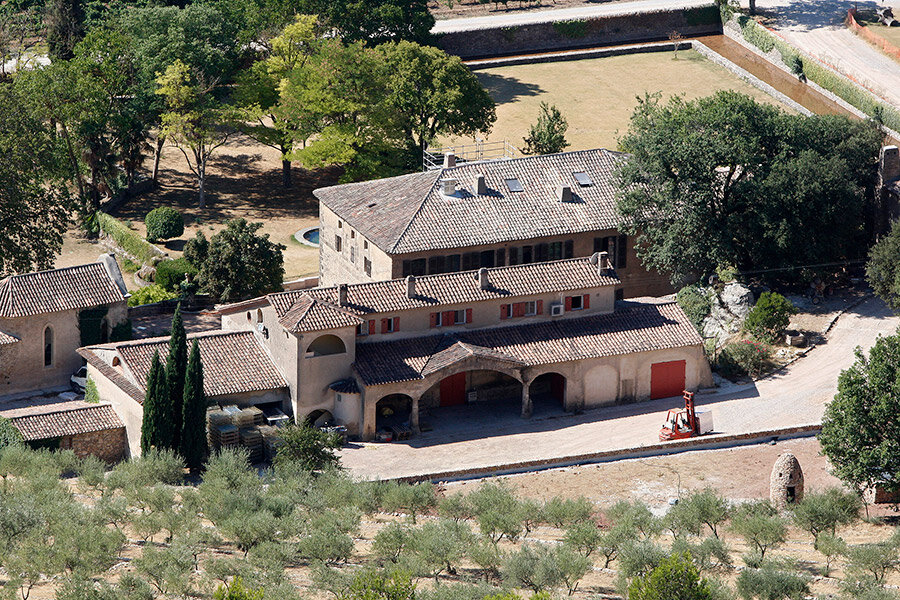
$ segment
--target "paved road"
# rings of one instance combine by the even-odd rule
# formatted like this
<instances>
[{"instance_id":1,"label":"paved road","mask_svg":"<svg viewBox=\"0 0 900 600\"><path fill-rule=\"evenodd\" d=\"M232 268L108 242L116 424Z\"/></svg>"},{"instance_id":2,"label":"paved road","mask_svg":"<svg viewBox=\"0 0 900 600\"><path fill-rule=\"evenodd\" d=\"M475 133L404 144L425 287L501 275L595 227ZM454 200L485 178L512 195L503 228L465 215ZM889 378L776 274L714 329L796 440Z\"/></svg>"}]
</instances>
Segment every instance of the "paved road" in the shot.
<instances>
[{"instance_id":1,"label":"paved road","mask_svg":"<svg viewBox=\"0 0 900 600\"><path fill-rule=\"evenodd\" d=\"M435 34L462 31L467 31L500 26L504 27L525 25L544 22L631 14L679 8L691 8L710 5L712 0L634 0L636 1L583 6L570 8L519 13L499 14L484 16L439 20L431 31Z\"/></svg>"},{"instance_id":2,"label":"paved road","mask_svg":"<svg viewBox=\"0 0 900 600\"><path fill-rule=\"evenodd\" d=\"M842 23L848 10L856 5L859 9L873 8L881 3L872 1L830 0L757 0L757 6L762 11L773 12L777 18L773 28L788 42L827 63L852 78L895 106L900 108L900 64L882 53L847 29ZM742 5L747 6L747 0L742 0Z\"/></svg>"},{"instance_id":3,"label":"paved road","mask_svg":"<svg viewBox=\"0 0 900 600\"><path fill-rule=\"evenodd\" d=\"M453 416L453 422L407 442L357 444L342 451L342 462L354 476L368 478L389 478L526 461L565 457L593 452L630 448L656 443L664 411L679 402L669 399L595 410L579 415L558 415L522 420L509 413L505 416L487 415L477 426L462 412ZM748 386L734 386L698 396L698 405L713 410L716 433L744 433L820 422L826 402L835 394L838 373L851 364L855 346L870 347L878 335L894 333L900 323L879 300L870 299L841 317L823 344L781 373ZM447 418L446 413L434 417Z\"/></svg>"}]
</instances>

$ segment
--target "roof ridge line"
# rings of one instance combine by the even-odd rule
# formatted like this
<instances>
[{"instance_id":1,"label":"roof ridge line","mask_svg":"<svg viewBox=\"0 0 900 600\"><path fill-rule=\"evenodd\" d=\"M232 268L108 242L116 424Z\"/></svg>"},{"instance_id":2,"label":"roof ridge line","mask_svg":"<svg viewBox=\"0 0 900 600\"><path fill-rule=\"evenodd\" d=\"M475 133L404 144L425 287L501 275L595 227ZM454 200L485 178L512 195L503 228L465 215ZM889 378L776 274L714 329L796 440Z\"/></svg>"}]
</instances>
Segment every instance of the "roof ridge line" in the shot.
<instances>
[{"instance_id":1,"label":"roof ridge line","mask_svg":"<svg viewBox=\"0 0 900 600\"><path fill-rule=\"evenodd\" d=\"M95 265L103 266L103 264L98 261L96 262L92 262L79 265L73 265L65 267L46 269L24 273L9 275L0 280L0 284L10 281L16 278L21 278L39 275L54 272L65 271L88 267Z\"/></svg>"},{"instance_id":2,"label":"roof ridge line","mask_svg":"<svg viewBox=\"0 0 900 600\"><path fill-rule=\"evenodd\" d=\"M528 160L539 160L548 157L554 157L562 155L570 155L591 153L614 152L604 147L568 151L564 151L548 154L532 155L509 158L490 160L467 162L448 168L442 168L440 173L477 165L481 165L493 163L507 163Z\"/></svg>"},{"instance_id":3,"label":"roof ridge line","mask_svg":"<svg viewBox=\"0 0 900 600\"><path fill-rule=\"evenodd\" d=\"M40 412L12 417L6 417L10 420L13 420L32 417L36 417L68 413L105 407L112 407L112 404L108 402L99 402L88 406L84 406L68 409L62 409L45 412ZM26 409L31 407L22 407ZM13 411L18 409L9 409Z\"/></svg>"},{"instance_id":4,"label":"roof ridge line","mask_svg":"<svg viewBox=\"0 0 900 600\"><path fill-rule=\"evenodd\" d=\"M421 199L419 205L405 225L403 229L392 245L389 251L385 252L388 254L396 250L403 238L409 230L412 224L420 214L434 188L439 180L443 175L445 169L440 169L431 184L431 186L425 193Z\"/></svg>"}]
</instances>

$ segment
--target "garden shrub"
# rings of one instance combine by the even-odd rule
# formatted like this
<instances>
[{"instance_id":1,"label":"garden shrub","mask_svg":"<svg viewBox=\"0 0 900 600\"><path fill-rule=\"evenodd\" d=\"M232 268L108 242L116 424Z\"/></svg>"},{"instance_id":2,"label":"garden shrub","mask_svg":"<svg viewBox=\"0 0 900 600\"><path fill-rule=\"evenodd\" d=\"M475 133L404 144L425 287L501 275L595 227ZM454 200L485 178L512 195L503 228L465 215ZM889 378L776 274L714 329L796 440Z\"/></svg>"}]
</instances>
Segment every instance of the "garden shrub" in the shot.
<instances>
[{"instance_id":1,"label":"garden shrub","mask_svg":"<svg viewBox=\"0 0 900 600\"><path fill-rule=\"evenodd\" d=\"M756 376L760 374L766 362L771 355L769 347L764 344L748 340L741 340L727 345L720 353L716 361L717 370L724 376L729 378L744 375Z\"/></svg>"},{"instance_id":2,"label":"garden shrub","mask_svg":"<svg viewBox=\"0 0 900 600\"><path fill-rule=\"evenodd\" d=\"M676 300L678 304L682 309L698 331L702 331L702 324L705 318L710 314L711 306L710 297L696 284L684 287L676 293Z\"/></svg>"},{"instance_id":3,"label":"garden shrub","mask_svg":"<svg viewBox=\"0 0 900 600\"><path fill-rule=\"evenodd\" d=\"M156 272L155 283L161 287L169 291L175 292L179 291L179 286L185 279L185 275L197 276L198 270L186 258L182 257L174 260L162 261L157 265Z\"/></svg>"},{"instance_id":4,"label":"garden shrub","mask_svg":"<svg viewBox=\"0 0 900 600\"><path fill-rule=\"evenodd\" d=\"M23 439L22 435L16 427L6 417L0 417L0 450L8 446L19 446L23 444Z\"/></svg>"},{"instance_id":5,"label":"garden shrub","mask_svg":"<svg viewBox=\"0 0 900 600\"><path fill-rule=\"evenodd\" d=\"M575 39L583 37L588 33L588 25L587 21L581 20L574 20L572 21L563 21L553 23L553 27L556 32L562 36L569 39Z\"/></svg>"},{"instance_id":6,"label":"garden shrub","mask_svg":"<svg viewBox=\"0 0 900 600\"><path fill-rule=\"evenodd\" d=\"M178 298L178 294L166 290L157 284L153 284L139 289L132 293L128 300L128 306L132 307L174 299Z\"/></svg>"},{"instance_id":7,"label":"garden shrub","mask_svg":"<svg viewBox=\"0 0 900 600\"><path fill-rule=\"evenodd\" d=\"M152 259L160 257L164 254L157 248L144 240L136 233L127 228L124 223L105 213L97 212L97 221L100 229L114 240L118 246L145 264L150 264Z\"/></svg>"},{"instance_id":8,"label":"garden shrub","mask_svg":"<svg viewBox=\"0 0 900 600\"><path fill-rule=\"evenodd\" d=\"M782 336L790 321L790 316L797 312L796 307L782 295L775 292L764 292L760 296L756 304L748 315L744 323L744 327L755 339L768 343L774 343Z\"/></svg>"},{"instance_id":9,"label":"garden shrub","mask_svg":"<svg viewBox=\"0 0 900 600\"><path fill-rule=\"evenodd\" d=\"M184 232L184 223L181 215L175 208L164 206L151 210L145 217L145 222L147 233L147 240L151 242L175 238L180 237Z\"/></svg>"}]
</instances>

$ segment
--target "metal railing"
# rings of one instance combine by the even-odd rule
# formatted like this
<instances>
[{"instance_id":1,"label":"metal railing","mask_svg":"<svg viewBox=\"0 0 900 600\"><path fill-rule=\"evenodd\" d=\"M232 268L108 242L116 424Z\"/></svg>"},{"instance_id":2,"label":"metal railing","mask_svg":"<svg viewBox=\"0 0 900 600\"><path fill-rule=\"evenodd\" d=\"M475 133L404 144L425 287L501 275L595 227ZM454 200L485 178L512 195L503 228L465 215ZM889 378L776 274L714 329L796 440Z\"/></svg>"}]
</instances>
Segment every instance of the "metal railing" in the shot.
<instances>
[{"instance_id":1,"label":"metal railing","mask_svg":"<svg viewBox=\"0 0 900 600\"><path fill-rule=\"evenodd\" d=\"M445 155L451 153L455 155L457 165L467 163L511 159L519 156L519 151L506 140L493 142L477 141L473 144L443 147L439 146L429 146L423 153L423 171L438 169L443 167Z\"/></svg>"}]
</instances>

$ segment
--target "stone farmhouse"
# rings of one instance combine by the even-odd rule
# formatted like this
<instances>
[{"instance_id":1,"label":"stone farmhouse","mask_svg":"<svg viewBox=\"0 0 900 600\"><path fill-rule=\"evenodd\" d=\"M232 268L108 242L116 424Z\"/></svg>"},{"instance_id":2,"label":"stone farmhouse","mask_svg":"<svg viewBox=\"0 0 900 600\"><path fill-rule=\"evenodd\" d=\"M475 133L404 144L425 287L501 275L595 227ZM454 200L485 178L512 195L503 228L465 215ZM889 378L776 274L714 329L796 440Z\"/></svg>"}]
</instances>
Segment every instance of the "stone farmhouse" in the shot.
<instances>
[{"instance_id":1,"label":"stone farmhouse","mask_svg":"<svg viewBox=\"0 0 900 600\"><path fill-rule=\"evenodd\" d=\"M94 454L112 462L124 456L124 426L109 405L69 401L58 393L69 389L71 376L84 365L76 349L93 339L107 341L114 328L127 320L126 288L114 256L104 254L97 263L12 276L0 281L0 415L10 419L28 441L35 444L73 449L79 455Z\"/></svg>"},{"instance_id":2,"label":"stone farmhouse","mask_svg":"<svg viewBox=\"0 0 900 600\"><path fill-rule=\"evenodd\" d=\"M539 403L570 411L627 401L676 395L712 382L699 335L675 303L647 300L615 303L622 282L604 252L588 257L543 262L282 292L220 308L223 331L198 334L208 396L221 402L285 408L300 421L332 419L363 439L372 439L378 430L398 425L417 431L424 417L436 422L441 407L484 402L515 407L516 414L528 417ZM167 351L166 338L90 346L80 350L103 399L109 399L127 425L133 453L137 451L144 384L153 350Z\"/></svg>"},{"instance_id":3,"label":"stone farmhouse","mask_svg":"<svg viewBox=\"0 0 900 600\"><path fill-rule=\"evenodd\" d=\"M607 252L622 283L618 297L659 296L673 291L666 277L644 270L635 254L633 240L617 231L618 216L615 206L615 190L612 180L614 167L626 155L602 149L457 164L454 155L446 154L443 168L385 179L322 188L313 192L320 201L320 284L357 283L533 263L590 256L596 252Z\"/></svg>"}]
</instances>

